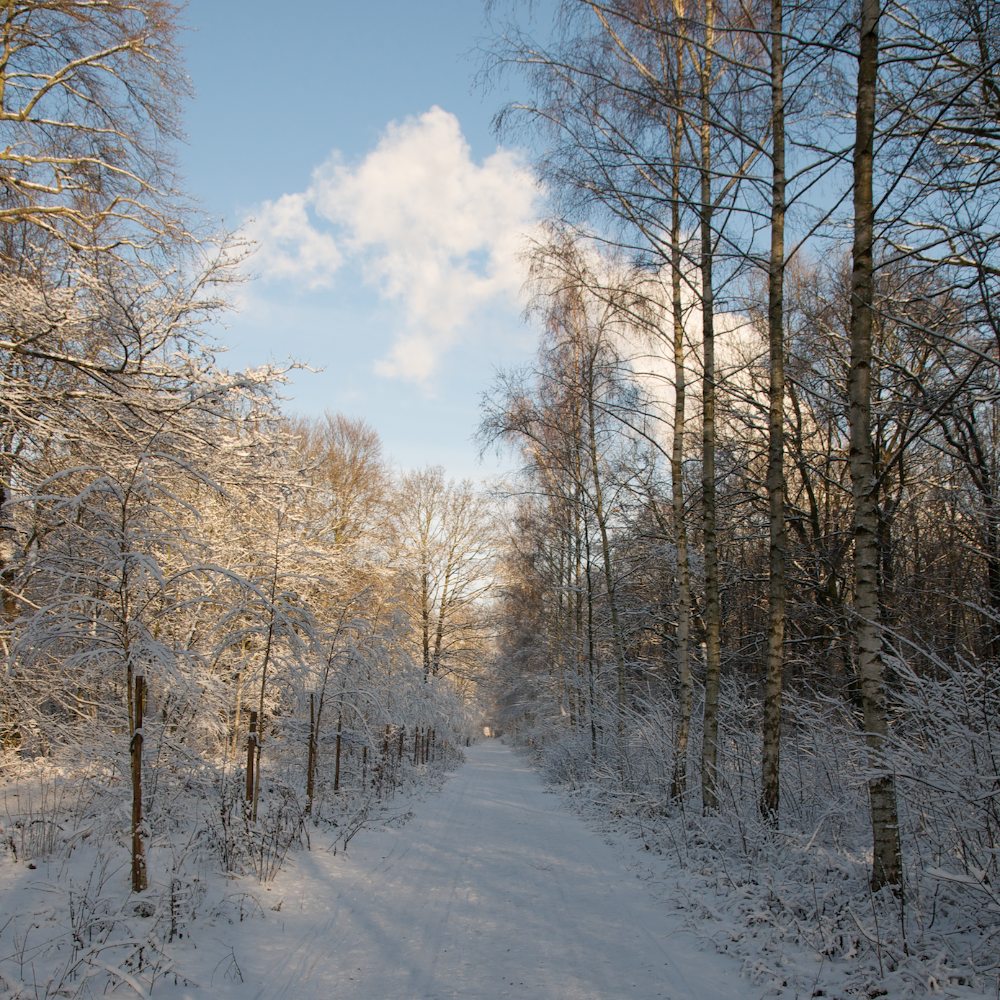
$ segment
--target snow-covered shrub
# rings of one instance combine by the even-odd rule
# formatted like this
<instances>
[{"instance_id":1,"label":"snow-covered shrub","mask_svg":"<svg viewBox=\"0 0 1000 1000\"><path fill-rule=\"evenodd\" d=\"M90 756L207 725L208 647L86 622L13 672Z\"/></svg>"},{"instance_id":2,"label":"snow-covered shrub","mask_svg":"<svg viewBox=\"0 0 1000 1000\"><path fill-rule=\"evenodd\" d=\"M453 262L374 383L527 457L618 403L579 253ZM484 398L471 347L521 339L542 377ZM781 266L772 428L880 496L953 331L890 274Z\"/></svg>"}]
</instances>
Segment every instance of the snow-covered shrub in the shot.
<instances>
[{"instance_id":1,"label":"snow-covered shrub","mask_svg":"<svg viewBox=\"0 0 1000 1000\"><path fill-rule=\"evenodd\" d=\"M899 715L891 735L890 752L901 803L901 832L907 848L909 876L907 890L911 906L926 925L957 918L1000 955L1000 676L986 665L938 662L935 673L918 673L902 660L894 664Z\"/></svg>"},{"instance_id":2,"label":"snow-covered shrub","mask_svg":"<svg viewBox=\"0 0 1000 1000\"><path fill-rule=\"evenodd\" d=\"M774 827L760 815L760 702L754 686L743 678L724 677L721 700L718 784L721 806L715 814L702 815L698 774L701 711L696 707L691 736L688 789L681 799L670 798L675 707L668 695L629 718L620 755L612 749L613 731L598 744L605 755L594 762L586 730L551 732L539 751L548 777L571 791L574 802L611 828L627 828L652 854L671 859L682 890L670 894L670 902L687 913L690 929L742 960L745 973L772 996L913 996L944 991L949 996L980 996L1000 981L1000 908L997 904L998 680L990 671L964 668L928 676L896 664L893 730L888 758L897 778L906 879L902 894L870 893L871 833L867 810L868 751L854 707L840 698L805 689L786 691L780 823Z\"/></svg>"}]
</instances>

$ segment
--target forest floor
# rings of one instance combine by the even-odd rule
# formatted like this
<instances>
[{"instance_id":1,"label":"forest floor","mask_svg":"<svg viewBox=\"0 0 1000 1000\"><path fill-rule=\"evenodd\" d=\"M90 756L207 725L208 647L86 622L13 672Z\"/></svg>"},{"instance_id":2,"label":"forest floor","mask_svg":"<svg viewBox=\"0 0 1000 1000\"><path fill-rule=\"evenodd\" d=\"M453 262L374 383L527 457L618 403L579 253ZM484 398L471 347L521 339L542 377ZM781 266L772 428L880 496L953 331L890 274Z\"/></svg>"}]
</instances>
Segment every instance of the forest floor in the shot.
<instances>
[{"instance_id":1,"label":"forest floor","mask_svg":"<svg viewBox=\"0 0 1000 1000\"><path fill-rule=\"evenodd\" d=\"M495 740L466 749L466 762L443 779L443 771L378 805L369 818L352 826L308 823L310 846L289 850L281 865L267 863L267 877L220 875L199 852L169 836L151 855L151 888L139 897L128 892L128 852L92 820L65 820L62 848L10 857L0 864L0 998L95 997L109 993L176 1000L620 1000L778 1000L938 997L965 1000L997 997L938 976L904 976L856 949L829 956L809 935L784 933L765 911L779 889L794 896L792 885L736 889L736 882L691 869L651 840L622 833L622 820L600 815L548 788L526 757ZM12 846L17 828L0 829ZM43 827L37 818L19 832Z\"/></svg>"},{"instance_id":2,"label":"forest floor","mask_svg":"<svg viewBox=\"0 0 1000 1000\"><path fill-rule=\"evenodd\" d=\"M266 919L201 929L188 955L175 954L176 967L185 969L190 985L158 982L154 995L186 1000L205 996L278 1000L313 1000L318 997L360 1000L440 1000L444 998L550 1000L633 998L676 1000L742 1000L762 993L739 975L737 963L685 931L681 916L652 897L628 858L638 859L635 844L608 842L567 809L520 756L496 741L470 747L465 764L449 778L441 792L419 801L406 824L364 831L337 855L319 848L294 853L268 889Z\"/></svg>"}]
</instances>

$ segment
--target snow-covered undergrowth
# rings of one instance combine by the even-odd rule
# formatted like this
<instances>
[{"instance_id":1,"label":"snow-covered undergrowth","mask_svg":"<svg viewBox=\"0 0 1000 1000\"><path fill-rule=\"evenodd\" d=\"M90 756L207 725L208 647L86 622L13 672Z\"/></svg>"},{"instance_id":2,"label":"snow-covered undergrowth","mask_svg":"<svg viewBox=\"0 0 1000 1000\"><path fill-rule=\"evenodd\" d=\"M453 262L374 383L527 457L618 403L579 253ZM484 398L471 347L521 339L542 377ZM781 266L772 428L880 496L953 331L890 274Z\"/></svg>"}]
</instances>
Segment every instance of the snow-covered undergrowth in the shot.
<instances>
[{"instance_id":1,"label":"snow-covered undergrowth","mask_svg":"<svg viewBox=\"0 0 1000 1000\"><path fill-rule=\"evenodd\" d=\"M408 799L443 779L443 773L461 758L457 751L440 746L433 762L414 766L411 752L392 755L382 780L360 749L344 750L340 790L334 794L332 755L322 754L311 816L306 814L304 756L300 745L272 743L264 754L258 819L254 821L244 797L244 772L227 761L211 766L194 757L186 761L178 745L148 725L150 746L144 821L149 888L141 893L130 892L131 794L127 748L117 757L96 753L73 759L4 757L0 786L0 996L13 998L92 997L114 994L146 996L191 981L199 935L211 927L224 927L236 940L240 924L265 917L272 906L266 889L290 852L308 849L340 850L366 827L405 819ZM222 968L213 971L221 982L239 970Z\"/></svg>"},{"instance_id":2,"label":"snow-covered undergrowth","mask_svg":"<svg viewBox=\"0 0 1000 1000\"><path fill-rule=\"evenodd\" d=\"M593 762L589 731L541 743L541 765L577 807L608 831L628 830L650 853L649 872L669 904L688 912L690 928L742 962L744 972L766 997L914 997L928 994L959 998L1000 997L1000 680L986 672L950 671L932 680L897 666L898 692L891 758L897 784L906 875L902 893L870 892L871 833L867 815L866 755L856 718L842 702L813 695L788 698L782 761L781 819L777 830L762 821L758 807L760 782L759 705L747 688L732 681L722 700L721 810L703 817L697 778L691 776L684 798L671 800L674 717L666 706L648 711L630 728L624 753L614 753L612 734ZM689 775L696 776L700 733L692 734Z\"/></svg>"}]
</instances>

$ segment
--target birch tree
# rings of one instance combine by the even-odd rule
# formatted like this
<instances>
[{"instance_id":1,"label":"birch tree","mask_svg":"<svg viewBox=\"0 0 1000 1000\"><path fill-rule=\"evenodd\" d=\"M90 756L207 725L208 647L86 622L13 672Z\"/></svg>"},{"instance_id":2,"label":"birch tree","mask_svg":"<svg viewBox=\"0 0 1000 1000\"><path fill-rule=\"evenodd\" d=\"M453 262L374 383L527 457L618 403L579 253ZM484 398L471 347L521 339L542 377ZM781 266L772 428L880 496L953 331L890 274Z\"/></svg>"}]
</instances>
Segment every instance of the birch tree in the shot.
<instances>
[{"instance_id":1,"label":"birch tree","mask_svg":"<svg viewBox=\"0 0 1000 1000\"><path fill-rule=\"evenodd\" d=\"M853 161L854 178L853 187L854 228L850 334L851 356L848 384L850 439L850 467L854 508L855 628L866 737L875 773L869 782L873 844L872 888L900 885L902 874L894 779L881 758L888 730L883 648L878 595L874 459L871 435L871 378L874 295L873 247L874 243L873 157L881 8L879 0L862 0L858 58L856 131Z\"/></svg>"},{"instance_id":2,"label":"birch tree","mask_svg":"<svg viewBox=\"0 0 1000 1000\"><path fill-rule=\"evenodd\" d=\"M785 412L784 273L785 184L784 11L783 0L771 0L770 22L771 132L771 226L768 277L768 327L769 389L767 490L769 506L769 616L763 738L763 768L761 810L765 817L777 821L780 796L780 758L781 712L786 604L786 559L784 432Z\"/></svg>"}]
</instances>

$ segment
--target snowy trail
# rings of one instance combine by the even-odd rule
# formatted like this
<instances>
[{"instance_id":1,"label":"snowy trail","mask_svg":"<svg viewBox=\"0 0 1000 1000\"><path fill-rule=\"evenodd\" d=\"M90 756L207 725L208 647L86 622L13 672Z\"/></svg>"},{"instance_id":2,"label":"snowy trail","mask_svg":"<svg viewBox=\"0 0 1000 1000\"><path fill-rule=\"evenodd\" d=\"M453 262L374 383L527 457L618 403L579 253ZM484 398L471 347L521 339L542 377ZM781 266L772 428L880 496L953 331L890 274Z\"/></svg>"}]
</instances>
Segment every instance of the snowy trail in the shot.
<instances>
[{"instance_id":1,"label":"snowy trail","mask_svg":"<svg viewBox=\"0 0 1000 1000\"><path fill-rule=\"evenodd\" d=\"M444 1000L448 998L543 1000L613 1000L619 998L678 1000L739 1000L756 995L729 958L705 952L623 864L621 850L609 845L545 791L538 776L507 748L491 741L468 750L468 761L447 783L441 793L417 804L415 817L399 829L363 832L344 856L315 851L297 856L270 891L280 911L245 931L233 949L244 982L225 982L217 969L212 984L212 996L285 1000ZM178 996L205 996L204 992L180 989Z\"/></svg>"}]
</instances>

